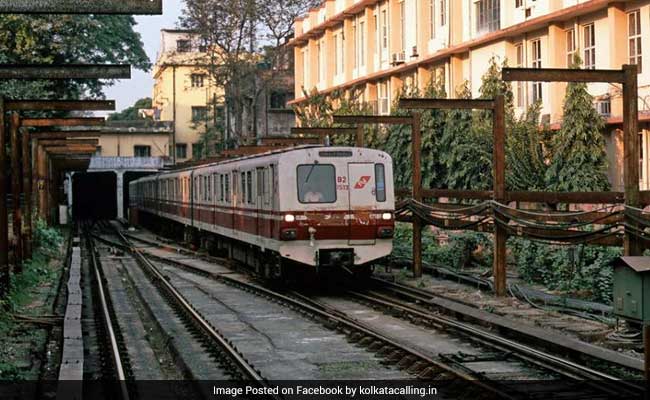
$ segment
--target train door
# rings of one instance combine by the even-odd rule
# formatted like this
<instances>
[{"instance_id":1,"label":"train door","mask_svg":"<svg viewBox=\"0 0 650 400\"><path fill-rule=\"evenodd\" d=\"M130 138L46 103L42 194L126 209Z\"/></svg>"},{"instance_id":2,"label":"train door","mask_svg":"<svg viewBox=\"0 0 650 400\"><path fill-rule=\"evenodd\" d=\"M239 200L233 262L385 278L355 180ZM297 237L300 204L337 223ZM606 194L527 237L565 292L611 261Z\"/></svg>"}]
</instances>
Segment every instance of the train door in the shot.
<instances>
[{"instance_id":1,"label":"train door","mask_svg":"<svg viewBox=\"0 0 650 400\"><path fill-rule=\"evenodd\" d=\"M349 241L349 245L375 245L375 228L374 223L371 218L372 209L375 202L375 188L374 167L374 163L348 163L348 170L349 196L349 213L348 217Z\"/></svg>"},{"instance_id":2,"label":"train door","mask_svg":"<svg viewBox=\"0 0 650 400\"><path fill-rule=\"evenodd\" d=\"M255 195L256 207L256 235L261 236L265 236L264 233L264 200L263 198L264 194L265 172L264 168L256 168L256 191Z\"/></svg>"}]
</instances>

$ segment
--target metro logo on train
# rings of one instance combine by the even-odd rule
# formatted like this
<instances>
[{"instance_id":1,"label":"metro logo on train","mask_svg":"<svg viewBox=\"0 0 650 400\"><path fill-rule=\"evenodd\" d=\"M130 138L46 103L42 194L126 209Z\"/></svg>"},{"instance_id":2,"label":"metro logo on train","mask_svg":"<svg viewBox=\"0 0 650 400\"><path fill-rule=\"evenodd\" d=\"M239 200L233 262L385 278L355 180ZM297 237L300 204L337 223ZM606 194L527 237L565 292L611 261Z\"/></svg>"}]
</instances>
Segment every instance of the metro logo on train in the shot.
<instances>
[{"instance_id":1,"label":"metro logo on train","mask_svg":"<svg viewBox=\"0 0 650 400\"><path fill-rule=\"evenodd\" d=\"M354 188L357 189L363 189L370 180L372 178L369 176L362 176L356 184Z\"/></svg>"}]
</instances>

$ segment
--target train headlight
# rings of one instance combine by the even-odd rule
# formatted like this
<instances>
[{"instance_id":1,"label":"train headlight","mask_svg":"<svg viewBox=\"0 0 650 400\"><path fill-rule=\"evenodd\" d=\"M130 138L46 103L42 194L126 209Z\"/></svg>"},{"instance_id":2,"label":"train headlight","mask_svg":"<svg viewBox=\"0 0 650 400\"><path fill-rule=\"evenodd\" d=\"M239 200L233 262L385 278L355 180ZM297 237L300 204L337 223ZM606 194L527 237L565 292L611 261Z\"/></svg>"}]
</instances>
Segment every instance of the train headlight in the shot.
<instances>
[{"instance_id":1,"label":"train headlight","mask_svg":"<svg viewBox=\"0 0 650 400\"><path fill-rule=\"evenodd\" d=\"M295 216L291 214L286 214L284 217L284 221L290 223L295 221Z\"/></svg>"},{"instance_id":2,"label":"train headlight","mask_svg":"<svg viewBox=\"0 0 650 400\"><path fill-rule=\"evenodd\" d=\"M382 215L382 219L385 220L391 220L392 218L392 213L383 213Z\"/></svg>"}]
</instances>

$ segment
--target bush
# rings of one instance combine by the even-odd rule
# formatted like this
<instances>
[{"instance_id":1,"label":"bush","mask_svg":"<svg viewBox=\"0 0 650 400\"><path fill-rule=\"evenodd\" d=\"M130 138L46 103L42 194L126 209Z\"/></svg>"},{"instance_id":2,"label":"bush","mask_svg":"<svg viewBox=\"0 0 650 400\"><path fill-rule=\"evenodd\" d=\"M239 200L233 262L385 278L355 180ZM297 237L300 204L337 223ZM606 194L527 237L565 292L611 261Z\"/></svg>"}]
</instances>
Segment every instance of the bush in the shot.
<instances>
[{"instance_id":1,"label":"bush","mask_svg":"<svg viewBox=\"0 0 650 400\"><path fill-rule=\"evenodd\" d=\"M57 274L48 266L51 259L60 255L60 249L64 240L62 234L56 228L48 227L44 221L40 220L36 222L34 234L34 251L31 260L24 261L23 268L23 272L12 276L10 287L6 299L0 301L0 309L12 312L16 311L19 307L28 302L31 295L31 288L52 279ZM0 332L7 321L0 321Z\"/></svg>"},{"instance_id":2,"label":"bush","mask_svg":"<svg viewBox=\"0 0 650 400\"><path fill-rule=\"evenodd\" d=\"M534 242L524 239L514 238L509 241L510 249L519 274L527 282L542 284L550 289L576 294L589 299L606 303L611 303L613 270L610 264L615 258L620 256L622 252L620 248L582 245L572 246L560 246Z\"/></svg>"},{"instance_id":3,"label":"bush","mask_svg":"<svg viewBox=\"0 0 650 400\"><path fill-rule=\"evenodd\" d=\"M450 233L448 244L440 245L435 233L427 227L423 229L422 241L423 255L424 262L435 266L456 269L461 269L471 267L492 267L492 245L490 236L482 233L470 232ZM397 258L412 259L412 225L405 223L396 223L393 256Z\"/></svg>"}]
</instances>

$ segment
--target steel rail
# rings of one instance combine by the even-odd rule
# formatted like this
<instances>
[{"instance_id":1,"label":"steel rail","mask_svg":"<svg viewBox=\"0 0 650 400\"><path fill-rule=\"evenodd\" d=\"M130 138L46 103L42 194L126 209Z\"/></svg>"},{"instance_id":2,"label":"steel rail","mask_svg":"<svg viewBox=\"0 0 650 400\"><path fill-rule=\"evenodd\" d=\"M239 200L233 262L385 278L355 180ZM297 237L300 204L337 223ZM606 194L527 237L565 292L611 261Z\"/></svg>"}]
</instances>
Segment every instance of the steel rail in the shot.
<instances>
[{"instance_id":1,"label":"steel rail","mask_svg":"<svg viewBox=\"0 0 650 400\"><path fill-rule=\"evenodd\" d=\"M96 280L99 293L102 314L104 323L108 332L109 340L111 348L111 354L117 377L120 382L120 391L122 400L129 400L129 395L126 383L126 373L121 358L118 342L113 325L113 321L110 315L108 304L106 291L104 290L103 279L100 273L101 265L97 259L93 241L90 235L86 235L91 255L91 262Z\"/></svg>"},{"instance_id":2,"label":"steel rail","mask_svg":"<svg viewBox=\"0 0 650 400\"><path fill-rule=\"evenodd\" d=\"M504 399L516 399L497 386L482 381L476 376L454 368L446 364L442 361L436 360L416 350L399 343L344 315L327 310L310 299L303 298L299 300L251 283L240 280L228 275L216 274L173 260L159 258L155 256L145 255L139 252L140 256L145 259L149 257L194 273L205 276L211 279L235 286L239 286L246 290L266 296L293 307L299 308L323 319L334 322L351 330L373 338L432 367L436 368L443 373L447 373L493 393ZM165 280L166 285L172 285ZM301 295L295 294L296 298Z\"/></svg>"},{"instance_id":3,"label":"steel rail","mask_svg":"<svg viewBox=\"0 0 650 400\"><path fill-rule=\"evenodd\" d=\"M348 295L405 311L426 319L462 332L471 337L478 337L489 342L497 344L547 363L551 364L555 367L564 368L574 374L578 374L581 379L602 380L608 382L615 382L638 394L646 391L643 387L629 383L621 379L551 354L535 349L531 347L491 333L462 322L430 313L418 308L394 299L374 293L370 295L348 292ZM374 282L379 282L389 290L404 296L409 297L413 300L427 304L435 295L433 294L429 297L415 288L405 288L401 285L397 285L383 280L375 279ZM612 393L617 394L618 390L611 390Z\"/></svg>"},{"instance_id":4,"label":"steel rail","mask_svg":"<svg viewBox=\"0 0 650 400\"><path fill-rule=\"evenodd\" d=\"M490 333L467 324L431 314L390 298L373 293L371 295L349 292L348 295L386 307L403 311L418 317L461 332L472 340L486 341L490 347L495 345L501 350L508 349L523 360L534 364L542 368L550 369L571 379L594 380L601 380L612 383L616 382L625 386L636 394L642 391L641 387L632 386L617 378L564 359ZM612 388L589 381L590 385L612 395L620 394L620 388Z\"/></svg>"},{"instance_id":5,"label":"steel rail","mask_svg":"<svg viewBox=\"0 0 650 400\"><path fill-rule=\"evenodd\" d=\"M158 269L140 250L133 246L127 238L118 230L116 230L117 234L126 245L130 253L135 256L136 260L150 271L172 296L175 300L192 318L223 350L227 352L230 358L243 373L251 380L255 382L260 386L270 388L266 380L257 369L251 366L248 362L230 342L199 314L189 302L184 297L166 278Z\"/></svg>"}]
</instances>

